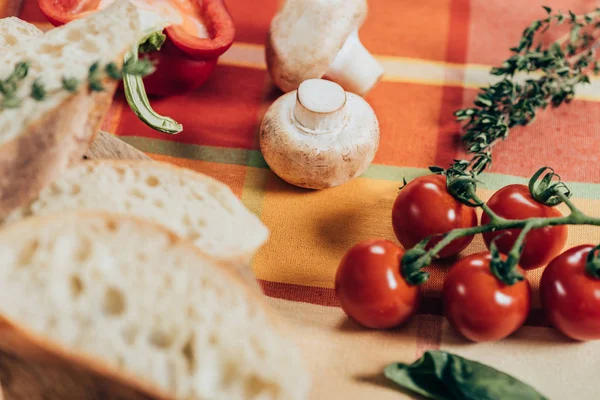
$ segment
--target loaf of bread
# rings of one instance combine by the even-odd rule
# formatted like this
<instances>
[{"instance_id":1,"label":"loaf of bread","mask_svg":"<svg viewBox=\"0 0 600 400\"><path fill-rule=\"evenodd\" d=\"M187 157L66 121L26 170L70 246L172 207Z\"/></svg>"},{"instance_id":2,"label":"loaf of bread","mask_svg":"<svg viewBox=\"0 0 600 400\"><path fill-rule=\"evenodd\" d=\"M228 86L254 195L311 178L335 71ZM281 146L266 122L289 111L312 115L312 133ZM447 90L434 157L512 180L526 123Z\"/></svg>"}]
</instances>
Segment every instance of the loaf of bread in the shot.
<instances>
[{"instance_id":1,"label":"loaf of bread","mask_svg":"<svg viewBox=\"0 0 600 400\"><path fill-rule=\"evenodd\" d=\"M276 323L262 299L216 262L200 253L190 242L181 239L159 226L141 219L97 212L83 213L78 212L28 219L5 227L0 233L0 327L0 346L6 351L32 358L49 359L58 357L139 390L156 398L188 400L213 399L272 399L291 400L308 398L309 379L301 356L295 346L276 332Z\"/></svg>"},{"instance_id":2,"label":"loaf of bread","mask_svg":"<svg viewBox=\"0 0 600 400\"><path fill-rule=\"evenodd\" d=\"M119 213L125 213L144 217L163 225L180 236L189 239L206 254L214 258L248 270L252 256L268 237L268 230L254 214L248 211L227 185L201 174L169 164L156 161L103 160L99 161L87 161L69 169L58 179L43 190L35 200L11 213L4 222L9 223L34 215L42 215L69 210L102 210Z\"/></svg>"},{"instance_id":3,"label":"loaf of bread","mask_svg":"<svg viewBox=\"0 0 600 400\"><path fill-rule=\"evenodd\" d=\"M14 71L16 63L29 62L28 75L18 84L17 97L22 100L17 108L0 107L0 216L3 216L23 203L32 199L41 189L60 175L72 160L79 159L88 147L110 105L116 85L115 81L106 81L104 92L89 92L86 84L90 66L96 62L103 66L111 62L121 63L124 55L146 34L137 8L126 0L116 3L103 11L52 30L43 35L33 27L15 18L4 19L0 24L1 47L0 60L0 79L6 79ZM62 78L73 78L83 83L78 91L72 94L62 89ZM30 94L35 81L43 85L49 95L42 101L35 100Z\"/></svg>"}]
</instances>

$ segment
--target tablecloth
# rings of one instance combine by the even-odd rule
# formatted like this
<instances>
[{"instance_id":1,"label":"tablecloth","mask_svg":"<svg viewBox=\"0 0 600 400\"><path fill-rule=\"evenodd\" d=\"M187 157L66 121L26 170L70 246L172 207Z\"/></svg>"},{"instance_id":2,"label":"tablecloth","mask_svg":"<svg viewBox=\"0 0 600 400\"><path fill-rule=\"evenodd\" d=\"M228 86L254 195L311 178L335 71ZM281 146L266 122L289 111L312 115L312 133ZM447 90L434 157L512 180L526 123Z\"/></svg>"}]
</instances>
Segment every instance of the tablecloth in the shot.
<instances>
[{"instance_id":1,"label":"tablecloth","mask_svg":"<svg viewBox=\"0 0 600 400\"><path fill-rule=\"evenodd\" d=\"M362 329L346 318L332 292L337 264L346 250L362 239L381 237L394 240L390 217L391 207L403 179L426 174L428 165L446 166L454 158L463 156L452 112L471 103L478 87L491 81L489 68L509 56L509 48L517 44L524 26L545 15L542 5L580 13L600 6L596 0L369 0L369 17L359 33L364 44L379 60L386 71L382 80L366 97L378 116L381 129L381 144L372 166L359 178L340 187L321 191L309 191L287 185L270 171L260 153L257 138L258 127L265 110L281 93L271 84L264 61L264 43L270 21L279 5L277 0L227 0L237 27L237 42L221 59L210 80L197 92L152 102L156 110L181 122L185 128L181 135L169 136L154 132L138 121L119 94L102 127L157 159L171 162L213 176L230 185L250 210L258 214L271 231L270 239L257 255L252 267L271 303L290 320L289 330L305 354L313 376L313 399L399 399L411 397L392 388L381 377L382 366L393 361L411 362L428 349L445 349L484 362L514 375L531 384L552 399L598 399L596 390L600 359L600 343L574 343L546 325L540 313L537 292L541 269L528 273L535 289L534 309L525 327L509 338L496 343L470 344L454 333L441 316L440 292L447 264L431 267L431 278L424 287L425 300L418 314L408 325L388 332ZM540 166L549 165L555 168L574 191L576 204L591 215L600 216L600 167L598 151L600 132L600 81L581 89L571 105L542 112L533 125L513 130L507 140L495 148L493 169L483 177L481 196L487 198L497 189L509 183L526 181ZM600 240L598 228L570 227L568 246ZM44 27L48 27L34 0L26 0L21 16ZM485 249L480 237L463 253L467 254Z\"/></svg>"}]
</instances>

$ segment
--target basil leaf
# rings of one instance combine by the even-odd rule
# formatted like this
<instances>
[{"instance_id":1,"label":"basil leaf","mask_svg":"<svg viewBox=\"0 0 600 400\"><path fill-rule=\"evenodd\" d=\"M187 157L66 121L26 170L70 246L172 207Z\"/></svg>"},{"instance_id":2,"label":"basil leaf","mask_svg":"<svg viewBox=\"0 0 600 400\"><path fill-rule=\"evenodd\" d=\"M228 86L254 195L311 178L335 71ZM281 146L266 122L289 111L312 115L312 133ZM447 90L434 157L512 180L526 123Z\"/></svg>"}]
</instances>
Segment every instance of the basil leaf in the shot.
<instances>
[{"instance_id":1,"label":"basil leaf","mask_svg":"<svg viewBox=\"0 0 600 400\"><path fill-rule=\"evenodd\" d=\"M441 351L428 351L420 359L409 365L400 363L389 364L385 369L384 376L404 388L433 400L501 400L505 399L518 400L549 400L526 384L507 374L475 361L469 360L453 354Z\"/></svg>"}]
</instances>

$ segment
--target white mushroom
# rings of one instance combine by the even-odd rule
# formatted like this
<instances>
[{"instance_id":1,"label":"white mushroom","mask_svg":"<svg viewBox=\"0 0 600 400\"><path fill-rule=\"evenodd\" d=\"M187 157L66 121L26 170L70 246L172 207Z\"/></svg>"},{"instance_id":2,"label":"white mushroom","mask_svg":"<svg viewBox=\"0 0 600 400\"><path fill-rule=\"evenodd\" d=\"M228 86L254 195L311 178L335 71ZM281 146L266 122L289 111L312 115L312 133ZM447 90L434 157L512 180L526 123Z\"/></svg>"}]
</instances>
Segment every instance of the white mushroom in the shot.
<instances>
[{"instance_id":1,"label":"white mushroom","mask_svg":"<svg viewBox=\"0 0 600 400\"><path fill-rule=\"evenodd\" d=\"M266 162L275 173L284 180L294 185L306 188L321 189L340 185L362 174L372 161L379 145L379 125L374 112L367 102L358 95L344 91L340 85L330 81L318 79L310 79L302 83L297 90L284 95L274 102L265 115L260 130L260 146Z\"/></svg>"},{"instance_id":2,"label":"white mushroom","mask_svg":"<svg viewBox=\"0 0 600 400\"><path fill-rule=\"evenodd\" d=\"M383 73L382 67L361 43L358 36L358 29L365 20L367 12L367 0L287 0L282 8L272 21L266 48L266 59L269 71L274 82L284 92L295 90L304 80L324 77L340 84L345 90L361 95L366 94L377 82Z\"/></svg>"}]
</instances>

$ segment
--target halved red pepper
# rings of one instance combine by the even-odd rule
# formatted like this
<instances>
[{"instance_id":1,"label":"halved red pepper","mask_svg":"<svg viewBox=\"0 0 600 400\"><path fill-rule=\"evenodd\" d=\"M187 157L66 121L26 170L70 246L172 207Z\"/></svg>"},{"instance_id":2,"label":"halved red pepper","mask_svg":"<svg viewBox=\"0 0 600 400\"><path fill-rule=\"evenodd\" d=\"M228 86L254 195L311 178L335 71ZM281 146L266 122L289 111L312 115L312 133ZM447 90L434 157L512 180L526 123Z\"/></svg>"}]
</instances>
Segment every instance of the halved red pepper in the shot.
<instances>
[{"instance_id":1,"label":"halved red pepper","mask_svg":"<svg viewBox=\"0 0 600 400\"><path fill-rule=\"evenodd\" d=\"M233 43L235 35L235 26L223 0L186 0L194 5L210 37L206 38L195 36L176 24L165 29L167 40L159 52L149 54L150 58L157 61L157 71L143 80L148 93L152 95L166 96L182 93L196 89L204 83L216 65L219 56L223 54ZM64 24L99 9L101 0L38 0L39 7L48 20L56 26Z\"/></svg>"}]
</instances>

